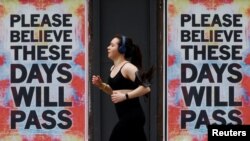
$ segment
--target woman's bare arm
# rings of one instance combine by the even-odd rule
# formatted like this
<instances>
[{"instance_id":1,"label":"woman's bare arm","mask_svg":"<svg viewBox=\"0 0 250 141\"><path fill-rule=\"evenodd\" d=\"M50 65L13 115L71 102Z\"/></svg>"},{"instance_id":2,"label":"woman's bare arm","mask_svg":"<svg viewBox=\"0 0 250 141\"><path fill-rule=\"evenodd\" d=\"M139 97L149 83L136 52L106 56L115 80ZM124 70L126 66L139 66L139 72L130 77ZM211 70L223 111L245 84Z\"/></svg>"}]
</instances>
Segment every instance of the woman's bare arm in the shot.
<instances>
[{"instance_id":1,"label":"woman's bare arm","mask_svg":"<svg viewBox=\"0 0 250 141\"><path fill-rule=\"evenodd\" d=\"M92 78L92 84L94 85L107 94L111 95L113 92L112 88L107 84L103 82L101 78L100 77L100 76L93 75Z\"/></svg>"},{"instance_id":2,"label":"woman's bare arm","mask_svg":"<svg viewBox=\"0 0 250 141\"><path fill-rule=\"evenodd\" d=\"M100 89L107 94L112 95L113 91L111 87L107 84L106 83L102 83L101 87L98 88Z\"/></svg>"},{"instance_id":3,"label":"woman's bare arm","mask_svg":"<svg viewBox=\"0 0 250 141\"><path fill-rule=\"evenodd\" d=\"M145 87L141 85L139 86L135 89L133 91L126 93L128 94L128 98L130 99L142 96L150 92L151 91L150 87Z\"/></svg>"}]
</instances>

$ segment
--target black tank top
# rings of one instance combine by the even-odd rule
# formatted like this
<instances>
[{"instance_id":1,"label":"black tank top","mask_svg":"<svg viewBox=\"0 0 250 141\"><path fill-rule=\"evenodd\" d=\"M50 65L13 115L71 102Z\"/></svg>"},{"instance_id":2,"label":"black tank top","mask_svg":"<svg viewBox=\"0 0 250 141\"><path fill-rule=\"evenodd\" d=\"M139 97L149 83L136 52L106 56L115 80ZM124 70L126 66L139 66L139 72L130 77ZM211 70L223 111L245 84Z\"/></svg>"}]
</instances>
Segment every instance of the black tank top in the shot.
<instances>
[{"instance_id":1,"label":"black tank top","mask_svg":"<svg viewBox=\"0 0 250 141\"><path fill-rule=\"evenodd\" d=\"M121 70L126 63L120 68L120 69L118 73L113 77L109 76L108 83L110 87L114 90L132 89L132 90L138 87L139 85L129 79L126 78L122 75ZM115 104L116 111L119 118L120 119L130 113L136 110L141 110L141 104L140 106L139 98L132 98L134 99L129 99L122 102L118 103Z\"/></svg>"}]
</instances>

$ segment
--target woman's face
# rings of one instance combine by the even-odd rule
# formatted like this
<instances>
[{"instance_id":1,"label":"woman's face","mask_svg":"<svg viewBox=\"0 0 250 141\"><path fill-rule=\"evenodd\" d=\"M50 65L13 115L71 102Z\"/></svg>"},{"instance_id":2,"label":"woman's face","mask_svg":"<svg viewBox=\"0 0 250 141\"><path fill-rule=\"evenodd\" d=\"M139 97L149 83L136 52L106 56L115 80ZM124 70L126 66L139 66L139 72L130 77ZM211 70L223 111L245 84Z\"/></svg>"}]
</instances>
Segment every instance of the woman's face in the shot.
<instances>
[{"instance_id":1,"label":"woman's face","mask_svg":"<svg viewBox=\"0 0 250 141\"><path fill-rule=\"evenodd\" d=\"M113 60L117 58L121 55L118 50L120 40L119 39L115 37L115 38L112 39L109 46L107 47L108 53L108 58L112 59Z\"/></svg>"}]
</instances>

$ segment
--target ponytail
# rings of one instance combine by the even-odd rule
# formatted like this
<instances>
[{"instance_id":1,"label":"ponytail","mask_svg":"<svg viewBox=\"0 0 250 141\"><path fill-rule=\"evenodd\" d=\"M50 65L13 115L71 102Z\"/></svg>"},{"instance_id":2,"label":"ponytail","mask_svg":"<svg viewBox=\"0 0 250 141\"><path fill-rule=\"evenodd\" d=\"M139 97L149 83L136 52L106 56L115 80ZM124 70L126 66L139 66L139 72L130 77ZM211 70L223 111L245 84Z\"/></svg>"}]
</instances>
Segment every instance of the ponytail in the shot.
<instances>
[{"instance_id":1,"label":"ponytail","mask_svg":"<svg viewBox=\"0 0 250 141\"><path fill-rule=\"evenodd\" d=\"M132 54L131 59L131 63L135 65L138 69L138 71L136 73L136 77L135 81L136 83L145 87L148 87L152 84L150 83L153 75L154 70L153 66L150 67L148 71L144 71L142 68L142 57L140 49L137 45L134 45L134 52ZM145 96L147 98L149 97L147 93Z\"/></svg>"},{"instance_id":2,"label":"ponytail","mask_svg":"<svg viewBox=\"0 0 250 141\"><path fill-rule=\"evenodd\" d=\"M134 48L133 46L134 50L131 57L131 63L135 65L138 69L139 70L138 73L138 77L140 77L144 85L145 87L145 85L149 85L150 82L152 78L153 72L154 71L153 66L150 67L148 71L144 71L142 68L142 57L140 49L137 45L133 44Z\"/></svg>"},{"instance_id":3,"label":"ponytail","mask_svg":"<svg viewBox=\"0 0 250 141\"><path fill-rule=\"evenodd\" d=\"M142 69L142 57L140 49L138 46L133 44L133 48L132 46L133 50L131 56L131 63L135 65L139 70Z\"/></svg>"}]
</instances>

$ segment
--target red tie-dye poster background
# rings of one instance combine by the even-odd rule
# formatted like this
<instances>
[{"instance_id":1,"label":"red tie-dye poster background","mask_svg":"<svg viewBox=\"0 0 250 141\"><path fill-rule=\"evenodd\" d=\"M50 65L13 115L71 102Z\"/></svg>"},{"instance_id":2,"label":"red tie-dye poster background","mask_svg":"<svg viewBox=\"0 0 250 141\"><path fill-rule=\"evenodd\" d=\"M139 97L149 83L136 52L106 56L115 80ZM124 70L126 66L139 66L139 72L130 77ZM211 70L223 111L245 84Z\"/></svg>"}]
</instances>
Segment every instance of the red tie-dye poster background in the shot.
<instances>
[{"instance_id":1,"label":"red tie-dye poster background","mask_svg":"<svg viewBox=\"0 0 250 141\"><path fill-rule=\"evenodd\" d=\"M250 124L250 58L250 1L240 0L167 0L166 20L167 40L167 63L166 67L167 77L167 91L166 95L167 99L166 116L166 130L167 140L172 141L207 141L207 124ZM197 69L197 75L194 80L189 79L190 83L181 78L180 76L190 78L194 75L194 68ZM195 45L197 51L206 50L202 58L201 52L197 57L194 51ZM224 64L226 69L221 73L217 73L218 68L221 68ZM215 31L219 31L221 35L210 36ZM198 91L197 95L191 98L187 96ZM227 35L233 34L238 31L237 36L232 35L231 38ZM218 36L220 40L214 41L214 36ZM233 59L231 54L236 54L237 57ZM210 39L202 42L201 38ZM193 36L191 41L187 35ZM230 71L230 64L234 73ZM213 50L208 53L209 47ZM196 33L190 33L196 29ZM207 16L201 18L202 14ZM195 66L191 68L188 64ZM206 24L201 24L204 20ZM185 29L187 32L182 34ZM230 18L232 23L228 22ZM207 58L210 53L210 59ZM227 56L224 51L228 52ZM191 87L195 88L190 91ZM234 19L231 17L238 17ZM214 56L221 56L217 58ZM217 16L214 20L215 15Z\"/></svg>"},{"instance_id":2,"label":"red tie-dye poster background","mask_svg":"<svg viewBox=\"0 0 250 141\"><path fill-rule=\"evenodd\" d=\"M82 141L88 139L87 126L87 82L87 65L86 60L87 54L87 28L88 22L86 17L87 9L87 5L85 0L0 0L0 96L0 141ZM47 35L49 36L47 40L43 40L44 31L48 31ZM25 78L18 82L14 82L14 78L11 79L12 74L16 79ZM26 93L27 97L19 97L22 93ZM36 15L31 21L32 15ZM69 15L63 19L63 15ZM17 33L10 33L15 30ZM38 41L33 41L40 38L42 38ZM16 38L11 37L15 34ZM15 14L14 18L10 16ZM63 45L65 48L62 52ZM47 15L46 19L43 15ZM19 68L23 65L23 69ZM42 57L39 60L38 56ZM35 89L31 90L32 86ZM27 75L25 76L25 69ZM56 15L53 19L53 15Z\"/></svg>"}]
</instances>

